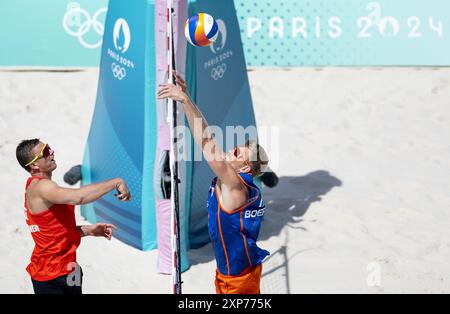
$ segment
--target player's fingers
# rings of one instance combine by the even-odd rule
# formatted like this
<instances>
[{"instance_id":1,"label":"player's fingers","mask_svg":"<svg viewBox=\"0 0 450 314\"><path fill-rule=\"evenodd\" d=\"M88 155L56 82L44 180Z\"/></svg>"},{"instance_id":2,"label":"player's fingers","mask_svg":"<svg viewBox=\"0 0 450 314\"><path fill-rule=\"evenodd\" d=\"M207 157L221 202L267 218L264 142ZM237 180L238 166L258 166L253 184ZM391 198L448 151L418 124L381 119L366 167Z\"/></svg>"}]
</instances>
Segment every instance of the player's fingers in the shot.
<instances>
[{"instance_id":1,"label":"player's fingers","mask_svg":"<svg viewBox=\"0 0 450 314\"><path fill-rule=\"evenodd\" d=\"M108 224L106 225L108 229L109 228L112 232L112 229L117 230L117 226L116 226L113 224Z\"/></svg>"},{"instance_id":2,"label":"player's fingers","mask_svg":"<svg viewBox=\"0 0 450 314\"><path fill-rule=\"evenodd\" d=\"M178 75L175 75L177 83L182 84L180 85L185 85L185 81Z\"/></svg>"},{"instance_id":3,"label":"player's fingers","mask_svg":"<svg viewBox=\"0 0 450 314\"><path fill-rule=\"evenodd\" d=\"M158 88L157 94L159 95L166 92L172 91L175 87L176 86L165 86L167 87L163 87L159 89Z\"/></svg>"},{"instance_id":4,"label":"player's fingers","mask_svg":"<svg viewBox=\"0 0 450 314\"><path fill-rule=\"evenodd\" d=\"M162 93L159 95L158 94L158 99L161 99L170 98L172 98L170 97L174 95L169 91Z\"/></svg>"},{"instance_id":5,"label":"player's fingers","mask_svg":"<svg viewBox=\"0 0 450 314\"><path fill-rule=\"evenodd\" d=\"M170 90L170 87L166 86L162 87L160 87L157 92L159 94L164 92Z\"/></svg>"},{"instance_id":6,"label":"player's fingers","mask_svg":"<svg viewBox=\"0 0 450 314\"><path fill-rule=\"evenodd\" d=\"M120 194L116 197L120 200L123 200L126 196L126 194Z\"/></svg>"}]
</instances>

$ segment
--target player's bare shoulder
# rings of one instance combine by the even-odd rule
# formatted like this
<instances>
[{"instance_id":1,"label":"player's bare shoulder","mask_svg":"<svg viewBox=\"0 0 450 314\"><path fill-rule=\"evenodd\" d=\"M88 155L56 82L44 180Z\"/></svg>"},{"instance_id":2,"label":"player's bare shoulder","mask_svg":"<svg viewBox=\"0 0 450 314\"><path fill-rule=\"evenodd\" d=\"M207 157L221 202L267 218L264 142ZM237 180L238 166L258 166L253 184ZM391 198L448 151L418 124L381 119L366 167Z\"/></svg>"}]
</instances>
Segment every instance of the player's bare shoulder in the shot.
<instances>
[{"instance_id":1,"label":"player's bare shoulder","mask_svg":"<svg viewBox=\"0 0 450 314\"><path fill-rule=\"evenodd\" d=\"M39 180L34 180L32 181L27 189L26 193L27 197L31 200L41 199L43 195L44 194L51 189L57 187L57 184L53 181L49 179L43 178Z\"/></svg>"},{"instance_id":2,"label":"player's bare shoulder","mask_svg":"<svg viewBox=\"0 0 450 314\"><path fill-rule=\"evenodd\" d=\"M248 196L248 191L243 184L240 186L230 186L218 180L217 185L217 190L219 198L219 201L221 205L223 210L227 212L232 212L238 208L242 207L248 200L249 194Z\"/></svg>"}]
</instances>

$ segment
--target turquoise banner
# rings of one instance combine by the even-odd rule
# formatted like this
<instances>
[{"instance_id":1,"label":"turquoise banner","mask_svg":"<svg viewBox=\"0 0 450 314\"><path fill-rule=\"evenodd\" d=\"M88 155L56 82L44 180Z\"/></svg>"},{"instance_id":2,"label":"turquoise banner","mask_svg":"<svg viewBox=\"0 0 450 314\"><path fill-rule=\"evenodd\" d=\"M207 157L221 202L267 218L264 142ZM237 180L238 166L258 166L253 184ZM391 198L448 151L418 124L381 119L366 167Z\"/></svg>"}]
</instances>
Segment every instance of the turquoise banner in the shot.
<instances>
[{"instance_id":1,"label":"turquoise banner","mask_svg":"<svg viewBox=\"0 0 450 314\"><path fill-rule=\"evenodd\" d=\"M320 1L315 0L234 0L236 7L247 65L252 66L424 66L450 66L450 0L381 0L377 1L361 0ZM102 33L108 0L35 0L0 0L0 38L3 48L0 52L0 66L55 66L59 67L98 66Z\"/></svg>"},{"instance_id":2,"label":"turquoise banner","mask_svg":"<svg viewBox=\"0 0 450 314\"><path fill-rule=\"evenodd\" d=\"M450 0L381 0L377 1L357 0L324 1L310 0L279 0L237 0L240 26L248 66L377 66L381 65L394 66L423 65L427 66L450 65Z\"/></svg>"},{"instance_id":3,"label":"turquoise banner","mask_svg":"<svg viewBox=\"0 0 450 314\"><path fill-rule=\"evenodd\" d=\"M98 66L100 61L100 53L108 0L78 0L74 1L60 0L0 0L0 40L2 49L0 51L0 66L35 67L65 67Z\"/></svg>"},{"instance_id":4,"label":"turquoise banner","mask_svg":"<svg viewBox=\"0 0 450 314\"><path fill-rule=\"evenodd\" d=\"M116 225L115 237L131 246L144 250L156 249L156 224L153 188L153 166L155 162L157 136L156 113L156 100L150 96L155 94L156 56L154 34L154 3L144 0L135 1L131 4L123 0L111 0L105 28L104 42L101 54L100 73L96 103L83 164L83 184L96 183L120 176L125 180L133 196L130 202L119 202L111 192L94 203L82 207L82 215L92 222L101 221Z\"/></svg>"},{"instance_id":5,"label":"turquoise banner","mask_svg":"<svg viewBox=\"0 0 450 314\"><path fill-rule=\"evenodd\" d=\"M187 71L191 76L188 80L188 85L197 87L194 93L196 103L210 125L220 128L221 132L224 136L215 135L215 139L220 143L225 151L229 151L237 145L242 145L246 139L228 133L229 125L238 125L249 132L243 135L251 139L257 139L256 123L245 62L237 16L233 0L192 0L188 10L191 15L195 12L207 12L216 18L219 32L216 42L207 48L201 49L190 47L188 51ZM208 199L207 191L215 175L205 160L193 162L193 174L190 215L190 248L198 248L209 242L208 225L208 218L205 214L205 205ZM196 156L202 156L198 146L195 146Z\"/></svg>"}]
</instances>

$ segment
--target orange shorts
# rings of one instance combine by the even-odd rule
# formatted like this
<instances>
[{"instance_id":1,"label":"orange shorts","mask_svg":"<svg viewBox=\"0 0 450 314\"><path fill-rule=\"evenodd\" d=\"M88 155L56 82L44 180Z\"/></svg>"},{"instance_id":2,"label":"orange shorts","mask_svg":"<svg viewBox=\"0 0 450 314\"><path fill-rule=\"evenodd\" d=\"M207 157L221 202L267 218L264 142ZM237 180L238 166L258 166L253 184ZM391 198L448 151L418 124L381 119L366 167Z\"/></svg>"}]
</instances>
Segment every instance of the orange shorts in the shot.
<instances>
[{"instance_id":1,"label":"orange shorts","mask_svg":"<svg viewBox=\"0 0 450 314\"><path fill-rule=\"evenodd\" d=\"M216 269L216 276L215 285L217 294L260 294L260 282L262 270L262 266L261 264L254 267L246 269L242 274L235 276L229 276L223 275Z\"/></svg>"}]
</instances>

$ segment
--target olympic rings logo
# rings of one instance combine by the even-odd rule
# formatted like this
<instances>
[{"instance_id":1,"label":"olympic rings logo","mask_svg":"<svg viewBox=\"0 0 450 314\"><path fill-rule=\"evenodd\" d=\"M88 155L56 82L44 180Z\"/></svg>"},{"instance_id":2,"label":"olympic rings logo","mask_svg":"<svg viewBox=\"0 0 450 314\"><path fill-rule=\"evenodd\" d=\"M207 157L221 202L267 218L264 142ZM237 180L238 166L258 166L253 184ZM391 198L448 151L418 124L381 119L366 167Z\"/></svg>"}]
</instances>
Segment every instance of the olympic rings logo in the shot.
<instances>
[{"instance_id":1,"label":"olympic rings logo","mask_svg":"<svg viewBox=\"0 0 450 314\"><path fill-rule=\"evenodd\" d=\"M72 3L72 6L69 5L68 9L63 18L62 22L64 29L69 35L77 38L82 46L88 49L95 49L100 47L102 43L102 39L104 32L104 27L103 23L99 21L99 16L107 11L107 8L100 9L91 17L88 11L82 8L77 4L74 7ZM92 27L100 37L100 40L93 44L89 43L85 40L84 36L91 31ZM82 24L81 19L82 15L85 20ZM78 26L77 30L73 30L73 26Z\"/></svg>"},{"instance_id":2,"label":"olympic rings logo","mask_svg":"<svg viewBox=\"0 0 450 314\"><path fill-rule=\"evenodd\" d=\"M225 73L227 69L227 65L224 63L216 67L211 70L211 77L216 81L224 77Z\"/></svg>"},{"instance_id":3,"label":"olympic rings logo","mask_svg":"<svg viewBox=\"0 0 450 314\"><path fill-rule=\"evenodd\" d=\"M126 69L115 63L112 63L112 67L111 67L114 77L118 79L119 80L123 80L126 76L127 74Z\"/></svg>"}]
</instances>

